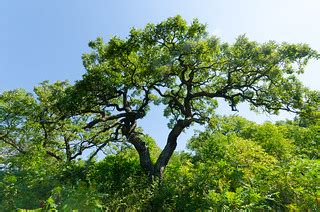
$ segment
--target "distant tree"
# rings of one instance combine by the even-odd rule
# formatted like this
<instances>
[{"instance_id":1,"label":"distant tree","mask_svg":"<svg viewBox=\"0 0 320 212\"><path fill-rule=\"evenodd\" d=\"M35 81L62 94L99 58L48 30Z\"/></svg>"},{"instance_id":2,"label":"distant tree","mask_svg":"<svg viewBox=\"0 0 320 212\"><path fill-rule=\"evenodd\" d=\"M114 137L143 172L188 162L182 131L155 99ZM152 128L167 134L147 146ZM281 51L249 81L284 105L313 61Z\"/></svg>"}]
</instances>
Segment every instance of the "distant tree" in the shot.
<instances>
[{"instance_id":1,"label":"distant tree","mask_svg":"<svg viewBox=\"0 0 320 212\"><path fill-rule=\"evenodd\" d=\"M94 150L89 159L93 158L97 153L112 143L127 143L133 145L139 154L141 166L148 176L162 178L164 170L177 146L177 139L183 131L194 123L205 124L218 106L217 98L223 99L228 102L232 110L236 111L238 103L245 102L249 103L251 109L277 114L281 110L297 113L308 110L310 101L315 96L319 96L317 92L309 90L297 79L297 75L303 73L308 60L319 57L318 53L305 44L277 43L273 41L261 44L251 41L244 36L239 36L233 44L223 43L215 36L210 36L206 30L206 26L195 19L189 26L179 15L168 19L156 25L150 23L143 29L131 29L129 36L125 40L115 36L106 43L100 38L89 43L94 52L83 55L83 62L86 72L81 79L71 86L60 82L50 85L46 82L35 89L37 99L20 91L4 92L0 98L0 140L17 151L26 154L29 150L26 144L32 140L37 141L46 154L51 156L57 160L69 162L81 155L86 150ZM143 133L137 122L146 116L152 104L165 106L164 116L168 118L168 125L171 130L167 137L166 145L157 158L152 159L149 148L152 143ZM156 119L153 124L158 125Z\"/></svg>"}]
</instances>

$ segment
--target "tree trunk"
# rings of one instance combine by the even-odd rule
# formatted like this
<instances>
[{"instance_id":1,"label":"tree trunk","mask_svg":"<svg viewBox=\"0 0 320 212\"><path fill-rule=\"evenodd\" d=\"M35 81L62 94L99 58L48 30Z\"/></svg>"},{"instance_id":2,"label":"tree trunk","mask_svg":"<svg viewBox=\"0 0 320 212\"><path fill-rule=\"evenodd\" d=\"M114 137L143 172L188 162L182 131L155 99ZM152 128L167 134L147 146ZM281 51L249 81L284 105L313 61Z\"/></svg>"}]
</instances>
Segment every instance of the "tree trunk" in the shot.
<instances>
[{"instance_id":1,"label":"tree trunk","mask_svg":"<svg viewBox=\"0 0 320 212\"><path fill-rule=\"evenodd\" d=\"M177 139L183 130L191 124L191 119L186 119L184 120L178 120L178 121L169 134L167 139L167 143L165 147L160 154L155 164L152 163L149 150L144 141L141 140L138 135L134 133L129 136L128 140L133 144L139 155L140 160L140 164L143 170L145 171L151 182L155 179L162 181L163 177L164 171L177 146Z\"/></svg>"},{"instance_id":2,"label":"tree trunk","mask_svg":"<svg viewBox=\"0 0 320 212\"><path fill-rule=\"evenodd\" d=\"M167 143L165 147L159 156L154 168L154 174L155 176L160 178L160 182L161 181L163 177L164 171L177 146L177 138L186 127L190 126L191 122L191 119L187 119L183 120L178 120L177 122L169 134L167 139Z\"/></svg>"},{"instance_id":3,"label":"tree trunk","mask_svg":"<svg viewBox=\"0 0 320 212\"><path fill-rule=\"evenodd\" d=\"M154 166L152 162L150 157L150 153L148 148L145 143L139 136L134 133L130 135L129 140L134 146L138 153L139 154L140 164L142 168L146 173L149 178L152 179L152 177L154 174Z\"/></svg>"}]
</instances>

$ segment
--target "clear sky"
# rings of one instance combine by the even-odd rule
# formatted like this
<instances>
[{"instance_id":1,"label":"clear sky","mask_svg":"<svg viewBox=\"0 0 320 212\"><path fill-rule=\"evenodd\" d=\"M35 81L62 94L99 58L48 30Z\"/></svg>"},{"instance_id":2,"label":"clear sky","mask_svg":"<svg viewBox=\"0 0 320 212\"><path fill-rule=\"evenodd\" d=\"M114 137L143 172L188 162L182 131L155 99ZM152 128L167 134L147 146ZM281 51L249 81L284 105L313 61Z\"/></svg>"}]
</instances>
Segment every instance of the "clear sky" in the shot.
<instances>
[{"instance_id":1,"label":"clear sky","mask_svg":"<svg viewBox=\"0 0 320 212\"><path fill-rule=\"evenodd\" d=\"M309 44L313 48L320 51L320 1L314 0L201 0L119 0L115 1L107 0L54 0L50 1L38 0L1 0L0 7L0 92L17 88L24 88L30 91L40 82L46 80L53 82L57 80L68 80L73 81L79 79L84 72L81 59L82 53L90 51L86 44L100 35L107 41L110 36L115 35L126 37L131 27L142 27L149 22L157 23L169 17L179 14L189 22L194 18L198 18L203 23L207 23L209 32L218 35L223 41L232 42L239 34L246 34L250 39L262 42L270 40ZM163 146L167 132L165 119L161 118L161 111L155 109L147 119L141 122L147 132L159 141L158 145ZM320 61L311 62L301 80L310 88L320 90ZM293 117L287 114L283 114L279 117L260 115L248 111L245 105L241 105L239 114L251 120L259 122L266 120L274 121L280 119ZM180 138L179 149L183 149L187 138L193 133L189 130ZM230 109L223 105L218 109L219 113L230 113Z\"/></svg>"}]
</instances>

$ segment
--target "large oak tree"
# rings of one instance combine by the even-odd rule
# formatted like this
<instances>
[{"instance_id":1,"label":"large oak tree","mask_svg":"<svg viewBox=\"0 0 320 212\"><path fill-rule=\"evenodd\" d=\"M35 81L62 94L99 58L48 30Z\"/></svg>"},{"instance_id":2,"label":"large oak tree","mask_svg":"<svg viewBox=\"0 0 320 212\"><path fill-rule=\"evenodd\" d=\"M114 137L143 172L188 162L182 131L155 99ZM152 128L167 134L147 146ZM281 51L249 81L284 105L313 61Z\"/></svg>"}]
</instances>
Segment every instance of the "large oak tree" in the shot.
<instances>
[{"instance_id":1,"label":"large oak tree","mask_svg":"<svg viewBox=\"0 0 320 212\"><path fill-rule=\"evenodd\" d=\"M123 142L133 145L140 157L141 166L148 176L162 177L164 170L177 146L177 139L183 131L194 123L205 124L218 106L217 99L223 99L229 103L231 110L237 110L237 105L242 102L247 102L251 109L277 114L280 110L284 110L297 113L311 110L318 99L319 93L308 89L298 80L297 75L303 73L308 60L319 57L318 53L305 44L278 43L271 41L262 44L251 41L246 36L239 36L233 44L223 43L217 37L209 35L204 25L195 20L189 25L179 16L168 19L156 25L150 23L143 29L131 29L129 36L124 39L115 36L105 44L101 37L89 43L93 51L83 55L83 62L86 72L73 86L59 82L51 85L46 82L35 89L37 99L20 90L3 93L0 98L0 139L4 144L2 150L10 154L28 154L28 143L35 142L44 149L44 153L51 156L57 160L69 162L81 155L86 150L93 150L91 158L111 143ZM171 130L167 137L166 144L156 160L152 160L146 136L136 122L147 116L152 104L165 106L164 114L168 119L168 125ZM158 124L156 120L151 124Z\"/></svg>"}]
</instances>

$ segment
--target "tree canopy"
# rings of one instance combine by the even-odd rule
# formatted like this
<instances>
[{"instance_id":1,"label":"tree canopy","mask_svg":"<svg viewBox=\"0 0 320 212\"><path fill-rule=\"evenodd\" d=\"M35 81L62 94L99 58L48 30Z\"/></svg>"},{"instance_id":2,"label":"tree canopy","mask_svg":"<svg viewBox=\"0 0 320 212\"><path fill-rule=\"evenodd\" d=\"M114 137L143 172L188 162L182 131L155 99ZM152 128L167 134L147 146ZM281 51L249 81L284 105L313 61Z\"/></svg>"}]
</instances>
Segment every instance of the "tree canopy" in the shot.
<instances>
[{"instance_id":1,"label":"tree canopy","mask_svg":"<svg viewBox=\"0 0 320 212\"><path fill-rule=\"evenodd\" d=\"M103 124L102 131L109 131L111 139L117 140L121 137L135 146L140 156L142 167L149 173L159 173L167 164L176 146L177 138L183 130L193 123L204 124L217 106L217 99L221 98L228 101L232 110L237 110L236 106L241 102L248 102L253 109L259 109L271 113L277 113L281 110L296 112L309 107L305 102L313 102L314 94L301 84L296 75L302 73L309 59L318 58L318 53L313 50L305 44L278 44L272 41L262 44L251 41L244 36L238 37L234 44L221 43L217 37L209 35L206 30L206 26L195 20L189 25L179 15L156 25L150 23L143 29L132 29L128 38L122 39L115 37L105 44L101 38L89 43L94 52L83 55L83 62L87 72L80 81L67 91L66 100L62 103L70 117L85 114L91 116L93 120L84 127L88 129L97 128ZM170 119L168 125L172 129L168 136L166 145L155 164L150 159L147 146L140 140L136 126L136 121L144 117L147 113L151 103L166 105L164 115Z\"/></svg>"}]
</instances>

